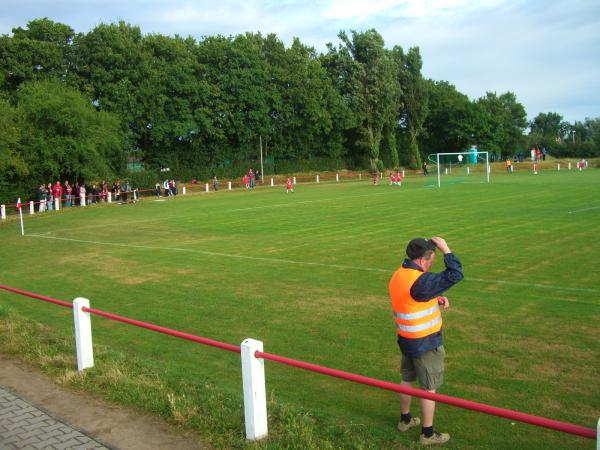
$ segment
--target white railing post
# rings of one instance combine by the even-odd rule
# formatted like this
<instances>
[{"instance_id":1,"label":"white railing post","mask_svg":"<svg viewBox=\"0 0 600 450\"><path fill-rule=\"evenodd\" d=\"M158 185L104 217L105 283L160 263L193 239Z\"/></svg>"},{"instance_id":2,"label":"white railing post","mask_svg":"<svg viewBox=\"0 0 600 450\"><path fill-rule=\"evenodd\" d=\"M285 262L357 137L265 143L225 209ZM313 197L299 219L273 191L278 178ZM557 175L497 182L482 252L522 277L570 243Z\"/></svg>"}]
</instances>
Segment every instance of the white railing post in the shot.
<instances>
[{"instance_id":1,"label":"white railing post","mask_svg":"<svg viewBox=\"0 0 600 450\"><path fill-rule=\"evenodd\" d=\"M319 183L319 175L316 175L316 183Z\"/></svg>"},{"instance_id":2,"label":"white railing post","mask_svg":"<svg viewBox=\"0 0 600 450\"><path fill-rule=\"evenodd\" d=\"M243 386L246 440L255 441L266 437L268 432L266 393L264 365L264 359L259 359L254 356L257 351L263 352L263 342L252 339L246 339L241 344L241 355Z\"/></svg>"},{"instance_id":3,"label":"white railing post","mask_svg":"<svg viewBox=\"0 0 600 450\"><path fill-rule=\"evenodd\" d=\"M294 175L293 180L293 184L296 185L296 178Z\"/></svg>"},{"instance_id":4,"label":"white railing post","mask_svg":"<svg viewBox=\"0 0 600 450\"><path fill-rule=\"evenodd\" d=\"M6 218L6 208L4 204L0 205L0 216L2 220L5 220Z\"/></svg>"},{"instance_id":5,"label":"white railing post","mask_svg":"<svg viewBox=\"0 0 600 450\"><path fill-rule=\"evenodd\" d=\"M89 308L89 300L84 298L78 297L73 302L73 309L75 329L75 334L78 371L82 371L87 368L93 367L94 363L93 356L91 321L90 313L82 311L83 307Z\"/></svg>"},{"instance_id":6,"label":"white railing post","mask_svg":"<svg viewBox=\"0 0 600 450\"><path fill-rule=\"evenodd\" d=\"M402 173L402 178L406 177L405 176L405 171L403 168Z\"/></svg>"},{"instance_id":7,"label":"white railing post","mask_svg":"<svg viewBox=\"0 0 600 450\"><path fill-rule=\"evenodd\" d=\"M183 186L182 191L182 195L186 195L187 193L186 186Z\"/></svg>"},{"instance_id":8,"label":"white railing post","mask_svg":"<svg viewBox=\"0 0 600 450\"><path fill-rule=\"evenodd\" d=\"M59 198L55 198L54 200L54 204L55 208L54 208L57 212L60 208L60 200Z\"/></svg>"},{"instance_id":9,"label":"white railing post","mask_svg":"<svg viewBox=\"0 0 600 450\"><path fill-rule=\"evenodd\" d=\"M209 185L207 182L205 185L205 192L209 192Z\"/></svg>"},{"instance_id":10,"label":"white railing post","mask_svg":"<svg viewBox=\"0 0 600 450\"><path fill-rule=\"evenodd\" d=\"M336 182L339 182L339 174L336 173Z\"/></svg>"},{"instance_id":11,"label":"white railing post","mask_svg":"<svg viewBox=\"0 0 600 450\"><path fill-rule=\"evenodd\" d=\"M568 162L568 170L571 170L571 162Z\"/></svg>"},{"instance_id":12,"label":"white railing post","mask_svg":"<svg viewBox=\"0 0 600 450\"><path fill-rule=\"evenodd\" d=\"M35 208L34 203L35 202L31 201L29 203L29 214L32 215L35 213Z\"/></svg>"},{"instance_id":13,"label":"white railing post","mask_svg":"<svg viewBox=\"0 0 600 450\"><path fill-rule=\"evenodd\" d=\"M557 166L557 170L560 171L561 170L560 163L558 163Z\"/></svg>"},{"instance_id":14,"label":"white railing post","mask_svg":"<svg viewBox=\"0 0 600 450\"><path fill-rule=\"evenodd\" d=\"M230 181L228 181L228 190L231 191L232 189L232 182Z\"/></svg>"},{"instance_id":15,"label":"white railing post","mask_svg":"<svg viewBox=\"0 0 600 450\"><path fill-rule=\"evenodd\" d=\"M467 167L467 175L471 174L470 173L470 169L471 168Z\"/></svg>"},{"instance_id":16,"label":"white railing post","mask_svg":"<svg viewBox=\"0 0 600 450\"><path fill-rule=\"evenodd\" d=\"M80 206L85 208L86 204L85 196L80 196ZM134 196L134 201L135 199L135 194Z\"/></svg>"},{"instance_id":17,"label":"white railing post","mask_svg":"<svg viewBox=\"0 0 600 450\"><path fill-rule=\"evenodd\" d=\"M271 180L270 186L273 187L274 187L274 180L272 177Z\"/></svg>"},{"instance_id":18,"label":"white railing post","mask_svg":"<svg viewBox=\"0 0 600 450\"><path fill-rule=\"evenodd\" d=\"M448 175L448 168L445 168L445 175Z\"/></svg>"},{"instance_id":19,"label":"white railing post","mask_svg":"<svg viewBox=\"0 0 600 450\"><path fill-rule=\"evenodd\" d=\"M109 190L107 197L109 205L111 202L112 204L112 194Z\"/></svg>"},{"instance_id":20,"label":"white railing post","mask_svg":"<svg viewBox=\"0 0 600 450\"><path fill-rule=\"evenodd\" d=\"M359 173L359 180L362 180L362 173Z\"/></svg>"}]
</instances>

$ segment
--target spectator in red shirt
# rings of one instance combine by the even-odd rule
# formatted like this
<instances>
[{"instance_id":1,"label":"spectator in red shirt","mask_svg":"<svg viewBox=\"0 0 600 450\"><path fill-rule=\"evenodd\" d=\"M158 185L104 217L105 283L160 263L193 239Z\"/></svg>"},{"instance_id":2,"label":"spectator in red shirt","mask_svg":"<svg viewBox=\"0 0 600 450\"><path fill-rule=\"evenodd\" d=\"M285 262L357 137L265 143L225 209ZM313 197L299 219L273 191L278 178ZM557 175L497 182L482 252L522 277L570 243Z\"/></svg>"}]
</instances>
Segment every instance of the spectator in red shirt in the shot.
<instances>
[{"instance_id":1,"label":"spectator in red shirt","mask_svg":"<svg viewBox=\"0 0 600 450\"><path fill-rule=\"evenodd\" d=\"M59 200L58 201L60 206L58 207L62 206L62 199L63 189L59 182L60 181L56 181L55 186L54 184L53 190L54 198Z\"/></svg>"}]
</instances>

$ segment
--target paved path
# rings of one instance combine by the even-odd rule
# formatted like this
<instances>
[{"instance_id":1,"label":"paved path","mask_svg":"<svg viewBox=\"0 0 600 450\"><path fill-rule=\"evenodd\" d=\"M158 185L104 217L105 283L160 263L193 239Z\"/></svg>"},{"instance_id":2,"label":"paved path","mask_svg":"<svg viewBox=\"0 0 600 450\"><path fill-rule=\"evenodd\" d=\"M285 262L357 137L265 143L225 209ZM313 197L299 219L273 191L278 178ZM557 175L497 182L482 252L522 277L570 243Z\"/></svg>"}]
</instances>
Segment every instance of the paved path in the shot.
<instances>
[{"instance_id":1,"label":"paved path","mask_svg":"<svg viewBox=\"0 0 600 450\"><path fill-rule=\"evenodd\" d=\"M106 450L111 449L69 425L54 418L44 411L32 405L0 385L0 450L27 449L43 449L62 450L67 449L90 450Z\"/></svg>"},{"instance_id":2,"label":"paved path","mask_svg":"<svg viewBox=\"0 0 600 450\"><path fill-rule=\"evenodd\" d=\"M44 449L79 448L101 449L108 448L123 450L208 450L211 448L203 443L200 436L171 426L159 417L114 404L94 396L53 383L38 370L0 351L0 450L11 450L15 448ZM33 416L24 418L30 421L26 426L33 427L35 419L42 423L53 419L56 430L48 430L48 422L41 426L52 433L69 423L79 434L71 436L75 439L79 438L78 444L64 442L62 447L55 443L45 447L38 441L38 446L22 441L9 440L14 436L11 432L19 433L14 415L20 410L24 416L29 413ZM40 418L35 410L40 410L46 417ZM12 409L8 412L8 404ZM33 437L33 433L25 438Z\"/></svg>"}]
</instances>

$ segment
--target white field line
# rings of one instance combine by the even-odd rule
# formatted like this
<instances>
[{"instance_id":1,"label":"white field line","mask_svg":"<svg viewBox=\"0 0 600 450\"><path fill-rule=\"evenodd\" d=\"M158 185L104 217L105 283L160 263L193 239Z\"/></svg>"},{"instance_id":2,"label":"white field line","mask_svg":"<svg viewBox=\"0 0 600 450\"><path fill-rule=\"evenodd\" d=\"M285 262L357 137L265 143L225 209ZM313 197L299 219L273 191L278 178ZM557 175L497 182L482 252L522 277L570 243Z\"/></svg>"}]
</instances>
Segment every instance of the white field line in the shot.
<instances>
[{"instance_id":1,"label":"white field line","mask_svg":"<svg viewBox=\"0 0 600 450\"><path fill-rule=\"evenodd\" d=\"M342 270L350 270L374 272L386 273L391 274L395 270L376 268L331 264L314 262L298 261L286 259L261 257L214 252L186 248L168 247L149 246L76 239L44 235L36 235L28 234L27 237L41 238L105 246L111 246L127 248L134 248L146 250L152 250L182 252L200 254L210 256L241 259L267 262L272 263L283 263L297 265L324 267ZM466 277L464 281L492 284L502 284L512 286L522 286L563 291L593 293L600 293L600 289L568 287L533 283L508 281L502 280L490 280Z\"/></svg>"},{"instance_id":2,"label":"white field line","mask_svg":"<svg viewBox=\"0 0 600 450\"><path fill-rule=\"evenodd\" d=\"M568 211L568 214L574 214L580 212L588 211L590 210L599 209L600 207L600 206L596 206L592 207L586 208L581 209Z\"/></svg>"},{"instance_id":3,"label":"white field line","mask_svg":"<svg viewBox=\"0 0 600 450\"><path fill-rule=\"evenodd\" d=\"M172 251L179 252L195 253L210 256L252 260L279 263L284 263L301 265L327 267L336 269L369 271L380 272L390 272L388 269L368 268L352 266L329 264L315 262L297 261L285 259L260 257L244 255L239 255L199 250L186 248L149 246L129 244L105 242L88 240L84 240L43 235L35 235L29 234L28 237L33 237L90 244L121 247L128 248L134 248L146 250Z\"/></svg>"}]
</instances>

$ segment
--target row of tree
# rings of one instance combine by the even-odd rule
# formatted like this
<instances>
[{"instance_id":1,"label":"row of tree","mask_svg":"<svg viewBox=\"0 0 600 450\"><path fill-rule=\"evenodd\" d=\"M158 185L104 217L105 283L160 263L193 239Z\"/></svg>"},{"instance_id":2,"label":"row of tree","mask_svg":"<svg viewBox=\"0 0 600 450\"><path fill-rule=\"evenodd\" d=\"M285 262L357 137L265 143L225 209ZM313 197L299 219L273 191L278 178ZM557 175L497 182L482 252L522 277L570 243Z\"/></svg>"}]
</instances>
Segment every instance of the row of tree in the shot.
<instances>
[{"instance_id":1,"label":"row of tree","mask_svg":"<svg viewBox=\"0 0 600 450\"><path fill-rule=\"evenodd\" d=\"M556 113L541 114L528 125L525 110L511 91L500 95L491 92L473 102L448 82L423 79L420 49L386 48L381 35L374 30L338 34L338 45L329 44L323 54L295 39L288 48L273 34L248 33L230 37L212 36L199 40L155 34L143 35L138 27L124 23L102 24L87 33L76 33L70 26L39 18L0 38L0 198L33 190L40 182L61 179L87 181L124 176L128 161L142 161L149 171L170 167L178 178L202 178L214 174L235 176L255 163L262 142L269 171L321 168L377 168L405 166L419 167L425 154L463 150L473 145L490 152L512 154L533 144L572 153L570 135L591 154L600 153L599 119L569 125ZM531 135L523 134L531 124Z\"/></svg>"}]
</instances>

